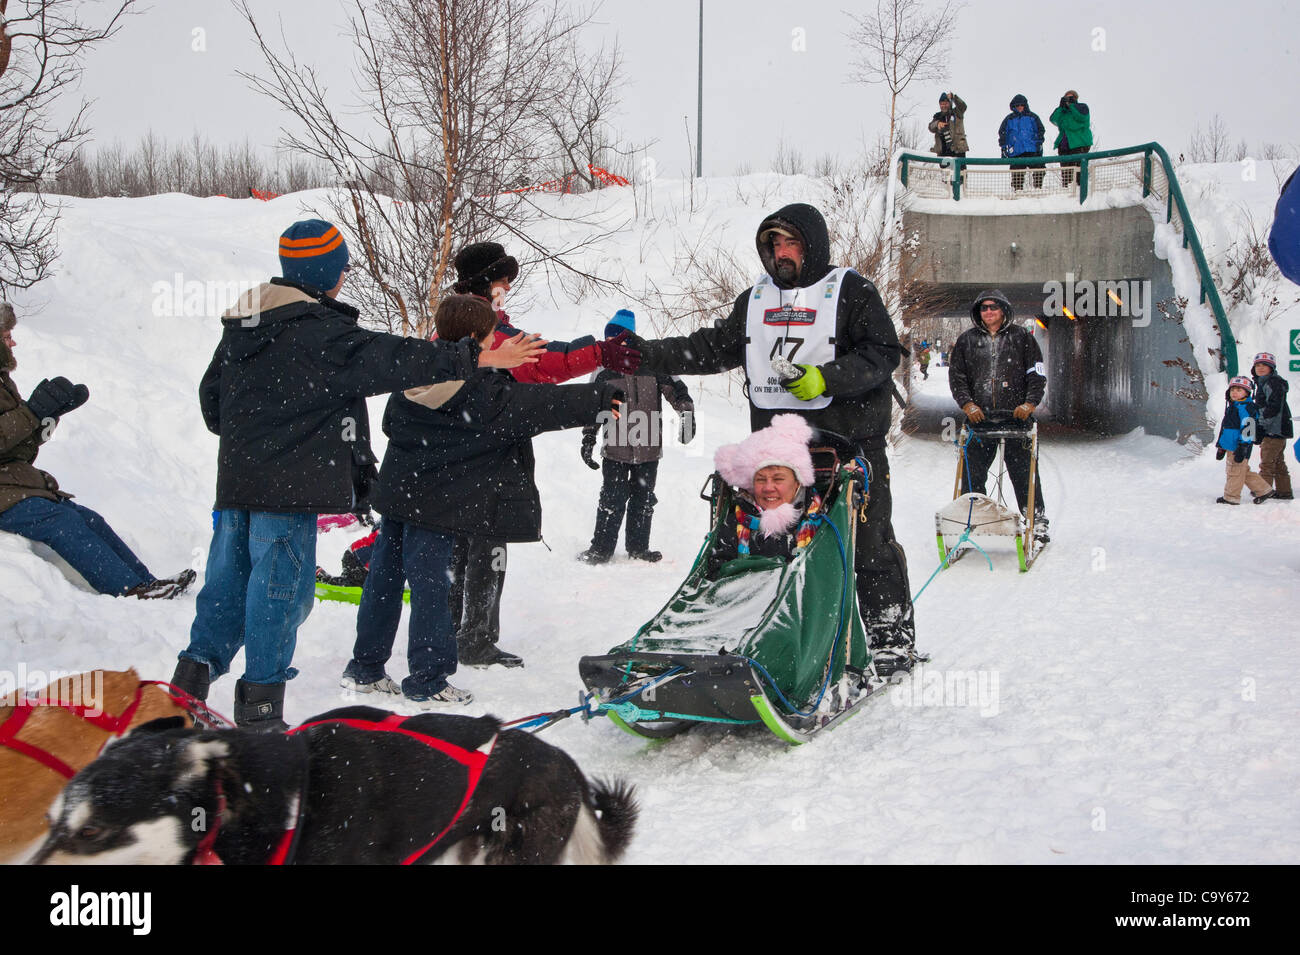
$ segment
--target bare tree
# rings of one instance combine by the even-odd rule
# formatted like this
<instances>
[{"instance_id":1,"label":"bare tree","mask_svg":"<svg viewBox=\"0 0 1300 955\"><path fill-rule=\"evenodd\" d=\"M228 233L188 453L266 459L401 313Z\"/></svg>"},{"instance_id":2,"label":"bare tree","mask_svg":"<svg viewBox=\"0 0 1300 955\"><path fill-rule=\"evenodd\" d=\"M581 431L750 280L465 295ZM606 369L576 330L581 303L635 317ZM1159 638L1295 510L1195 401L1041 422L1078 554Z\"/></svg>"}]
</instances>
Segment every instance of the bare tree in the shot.
<instances>
[{"instance_id":1,"label":"bare tree","mask_svg":"<svg viewBox=\"0 0 1300 955\"><path fill-rule=\"evenodd\" d=\"M556 89L551 100L536 118L551 130L559 164L554 171L559 177L571 173L589 189L598 188L600 184L593 166L608 170L630 155L630 148L619 144L609 122L622 84L622 58L617 45L607 51L603 48L591 55L583 51L576 31L567 37L568 81Z\"/></svg>"},{"instance_id":2,"label":"bare tree","mask_svg":"<svg viewBox=\"0 0 1300 955\"><path fill-rule=\"evenodd\" d=\"M290 51L274 49L245 1L239 3L259 45L268 72L262 76L245 75L254 88L275 100L297 123L281 140L286 151L330 164L341 188L328 211L357 240L364 277L351 293L388 327L427 335L441 290L449 283L453 252L463 243L488 237L518 241L518 257L558 269L560 277L617 287L577 267L568 258L601 237L592 232L565 248L553 248L529 229L542 213L534 194L559 188L552 182L538 187L537 177L561 155L556 142L562 137L575 154L596 144L617 74L617 55L597 56L584 62L595 71L577 85L573 79L575 37L591 15L570 16L539 0L355 0L349 27L361 84L359 109L344 110L331 100L313 67L298 62ZM595 106L570 111L584 122L542 122L573 95L575 89L600 100ZM358 133L343 123L345 115L362 116L369 130Z\"/></svg>"},{"instance_id":3,"label":"bare tree","mask_svg":"<svg viewBox=\"0 0 1300 955\"><path fill-rule=\"evenodd\" d=\"M1202 131L1199 125L1194 126L1187 152L1188 160L1193 163L1224 162L1232 160L1233 156L1230 136L1226 124L1220 115L1216 113L1211 118L1206 130Z\"/></svg>"},{"instance_id":4,"label":"bare tree","mask_svg":"<svg viewBox=\"0 0 1300 955\"><path fill-rule=\"evenodd\" d=\"M798 175L805 172L805 161L801 152L782 135L778 140L776 153L772 162L772 171L786 175Z\"/></svg>"},{"instance_id":5,"label":"bare tree","mask_svg":"<svg viewBox=\"0 0 1300 955\"><path fill-rule=\"evenodd\" d=\"M865 85L883 84L889 92L889 132L886 140L887 152L892 155L897 140L896 129L901 119L899 99L914 80L934 80L942 78L948 57L948 42L962 4L953 0L944 0L942 6L931 12L921 0L876 0L875 12L858 16L847 14L855 25L849 39L857 51L851 65L850 80Z\"/></svg>"},{"instance_id":6,"label":"bare tree","mask_svg":"<svg viewBox=\"0 0 1300 955\"><path fill-rule=\"evenodd\" d=\"M85 101L65 123L54 121L53 108L64 93L75 89L80 79L83 57L90 48L115 34L135 0L114 0L105 7L106 21L94 27L81 20L84 4L77 0L0 0L0 296L6 297L9 289L31 287L46 276L57 255L54 233L58 211L44 199L43 189L53 184L87 134Z\"/></svg>"}]
</instances>

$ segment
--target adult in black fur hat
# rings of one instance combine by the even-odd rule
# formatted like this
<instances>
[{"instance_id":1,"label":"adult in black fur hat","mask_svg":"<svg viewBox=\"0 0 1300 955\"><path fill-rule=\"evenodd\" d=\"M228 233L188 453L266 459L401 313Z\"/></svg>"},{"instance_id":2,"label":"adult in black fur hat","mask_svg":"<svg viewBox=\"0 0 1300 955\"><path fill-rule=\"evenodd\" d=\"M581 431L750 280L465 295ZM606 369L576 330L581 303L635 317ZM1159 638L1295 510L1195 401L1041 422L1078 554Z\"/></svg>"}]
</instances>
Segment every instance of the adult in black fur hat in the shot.
<instances>
[{"instance_id":1,"label":"adult in black fur hat","mask_svg":"<svg viewBox=\"0 0 1300 955\"><path fill-rule=\"evenodd\" d=\"M454 291L461 294L471 294L490 299L490 287L493 282L504 279L513 284L520 272L518 261L512 256L507 255L503 246L494 242L480 242L467 245L457 254L453 262L457 275Z\"/></svg>"}]
</instances>

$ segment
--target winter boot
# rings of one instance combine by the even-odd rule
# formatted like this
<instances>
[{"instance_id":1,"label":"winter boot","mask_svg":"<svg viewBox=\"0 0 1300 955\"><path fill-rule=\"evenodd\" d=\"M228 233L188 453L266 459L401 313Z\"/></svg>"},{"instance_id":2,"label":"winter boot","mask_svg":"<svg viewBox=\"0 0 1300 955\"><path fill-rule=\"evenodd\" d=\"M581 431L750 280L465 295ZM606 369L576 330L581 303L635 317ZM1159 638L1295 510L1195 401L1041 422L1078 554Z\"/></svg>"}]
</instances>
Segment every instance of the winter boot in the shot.
<instances>
[{"instance_id":1,"label":"winter boot","mask_svg":"<svg viewBox=\"0 0 1300 955\"><path fill-rule=\"evenodd\" d=\"M157 579L136 586L125 592L125 596L133 596L139 599L172 599L183 593L197 577L193 569L187 569L171 577Z\"/></svg>"},{"instance_id":2,"label":"winter boot","mask_svg":"<svg viewBox=\"0 0 1300 955\"><path fill-rule=\"evenodd\" d=\"M1254 497L1253 503L1259 504L1278 497L1277 492L1272 489Z\"/></svg>"},{"instance_id":3,"label":"winter boot","mask_svg":"<svg viewBox=\"0 0 1300 955\"><path fill-rule=\"evenodd\" d=\"M585 563L592 564L603 564L609 562L612 555L608 553L598 551L593 548L579 554L576 559Z\"/></svg>"},{"instance_id":4,"label":"winter boot","mask_svg":"<svg viewBox=\"0 0 1300 955\"><path fill-rule=\"evenodd\" d=\"M234 718L238 727L261 732L284 732L289 726L282 720L285 689L285 683L267 684L253 683L241 679L237 682L235 691Z\"/></svg>"},{"instance_id":5,"label":"winter boot","mask_svg":"<svg viewBox=\"0 0 1300 955\"><path fill-rule=\"evenodd\" d=\"M661 552L654 550L645 550L643 551L628 551L628 556L633 559L652 563L660 561L663 556Z\"/></svg>"},{"instance_id":6,"label":"winter boot","mask_svg":"<svg viewBox=\"0 0 1300 955\"><path fill-rule=\"evenodd\" d=\"M206 662L202 662L182 657L178 662L170 681L173 686L184 691L197 700L206 701L209 691L211 679L209 666Z\"/></svg>"},{"instance_id":7,"label":"winter boot","mask_svg":"<svg viewBox=\"0 0 1300 955\"><path fill-rule=\"evenodd\" d=\"M517 655L503 650L493 643L472 644L464 643L458 643L458 662L463 665L478 668L485 668L497 665L508 668L523 667L524 661Z\"/></svg>"},{"instance_id":8,"label":"winter boot","mask_svg":"<svg viewBox=\"0 0 1300 955\"><path fill-rule=\"evenodd\" d=\"M1233 501L1229 500L1221 496L1217 498L1215 503L1221 504L1232 505L1236 506L1240 505L1240 501Z\"/></svg>"}]
</instances>

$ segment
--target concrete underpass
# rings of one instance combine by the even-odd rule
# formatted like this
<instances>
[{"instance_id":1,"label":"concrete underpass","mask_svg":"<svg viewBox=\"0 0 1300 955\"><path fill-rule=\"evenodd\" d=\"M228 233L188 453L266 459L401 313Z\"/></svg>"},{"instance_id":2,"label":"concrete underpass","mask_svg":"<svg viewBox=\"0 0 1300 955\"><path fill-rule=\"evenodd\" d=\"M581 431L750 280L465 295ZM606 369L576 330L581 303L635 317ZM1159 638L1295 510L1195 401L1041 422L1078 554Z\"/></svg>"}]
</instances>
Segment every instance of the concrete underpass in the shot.
<instances>
[{"instance_id":1,"label":"concrete underpass","mask_svg":"<svg viewBox=\"0 0 1300 955\"><path fill-rule=\"evenodd\" d=\"M971 327L968 308L981 289L1000 288L1012 300L1018 322L1039 318L1032 326L1049 368L1047 398L1039 417L1051 423L1101 434L1124 433L1141 425L1148 433L1181 440L1194 432L1206 436L1205 395L1197 362L1186 335L1168 264L1154 255L1154 219L1143 205L1084 212L1004 215L956 212L950 213L903 211L905 244L899 271L912 286L902 316L914 340L941 338L946 352L959 332ZM928 431L930 414L911 415L911 424Z\"/></svg>"}]
</instances>

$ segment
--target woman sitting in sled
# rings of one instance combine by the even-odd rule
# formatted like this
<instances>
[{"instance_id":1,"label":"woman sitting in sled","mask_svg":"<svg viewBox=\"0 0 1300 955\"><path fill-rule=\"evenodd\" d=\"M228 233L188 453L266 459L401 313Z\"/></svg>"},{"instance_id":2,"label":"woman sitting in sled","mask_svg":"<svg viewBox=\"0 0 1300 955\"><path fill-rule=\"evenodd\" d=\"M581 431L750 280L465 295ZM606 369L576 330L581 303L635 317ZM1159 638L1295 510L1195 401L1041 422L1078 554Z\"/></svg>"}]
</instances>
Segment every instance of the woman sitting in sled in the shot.
<instances>
[{"instance_id":1,"label":"woman sitting in sled","mask_svg":"<svg viewBox=\"0 0 1300 955\"><path fill-rule=\"evenodd\" d=\"M709 577L715 576L718 569L729 560L746 556L776 556L789 560L812 541L823 508L822 498L816 493L814 467L809 448L814 432L806 420L797 414L776 415L768 427L755 432L737 444L721 446L715 454L715 467L723 479L738 490L734 497L733 518L722 525L710 554Z\"/></svg>"}]
</instances>

